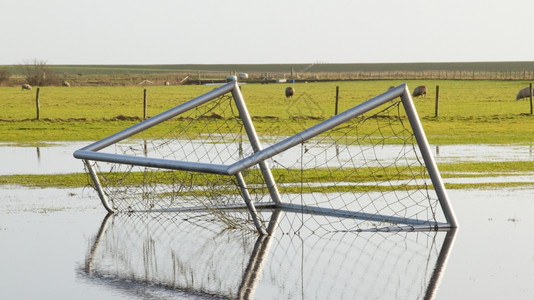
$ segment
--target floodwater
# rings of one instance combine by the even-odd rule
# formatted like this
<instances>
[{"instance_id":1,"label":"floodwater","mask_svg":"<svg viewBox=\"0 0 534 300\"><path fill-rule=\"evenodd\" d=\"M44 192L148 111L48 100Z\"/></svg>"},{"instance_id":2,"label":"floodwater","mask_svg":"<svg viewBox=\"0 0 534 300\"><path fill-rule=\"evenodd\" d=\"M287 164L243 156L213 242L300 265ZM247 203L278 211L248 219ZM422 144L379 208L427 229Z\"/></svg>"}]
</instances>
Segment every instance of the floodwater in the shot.
<instances>
[{"instance_id":1,"label":"floodwater","mask_svg":"<svg viewBox=\"0 0 534 300\"><path fill-rule=\"evenodd\" d=\"M2 165L0 169L0 175L21 174L49 174L83 172L82 162L74 158L72 153L77 150L90 144L89 142L66 142L64 143L52 143L39 147L14 146L6 143L0 143L0 157ZM430 145L437 163L445 163L462 161L466 162L487 161L534 161L534 144L530 145L514 145L510 146L500 145ZM277 160L283 165L290 165L294 163L294 157L300 156L300 149L296 147L277 156ZM396 146L385 145L381 148L381 152L385 153L383 160L388 159L388 154L395 155L399 152ZM113 153L113 149L105 149L101 150ZM121 146L128 148L128 144ZM264 147L270 146L267 143ZM233 152L238 152L235 148ZM143 143L139 142L136 146Z\"/></svg>"},{"instance_id":2,"label":"floodwater","mask_svg":"<svg viewBox=\"0 0 534 300\"><path fill-rule=\"evenodd\" d=\"M224 230L209 222L192 222L167 215L119 215L108 217L93 192L86 189L29 189L4 186L0 192L0 266L0 291L3 299L114 299L153 298L162 299L233 298L246 295L259 299L415 299L433 296L437 299L531 299L534 295L534 242L532 231L534 224L532 213L534 206L533 189L506 189L495 191L469 190L450 190L449 194L461 226L457 232L376 232L315 234L311 232L290 235L279 231L264 241L254 234L237 230Z\"/></svg>"},{"instance_id":3,"label":"floodwater","mask_svg":"<svg viewBox=\"0 0 534 300\"><path fill-rule=\"evenodd\" d=\"M205 299L223 298L278 299L534 299L534 196L534 189L510 188L495 190L448 190L460 227L457 231L424 232L315 232L302 227L302 219L295 213L275 212L271 217L276 225L272 237L260 237L252 232L226 229L207 215L149 214L120 214L108 216L95 192L89 188L61 189L54 188L34 189L17 186L1 186L0 191L0 299ZM38 174L84 172L81 162L72 158L72 152L88 143L66 143L41 148L0 146L1 174ZM447 160L493 161L532 160L531 146L466 145L433 147L438 164ZM522 174L524 181L531 181L532 177Z\"/></svg>"}]
</instances>

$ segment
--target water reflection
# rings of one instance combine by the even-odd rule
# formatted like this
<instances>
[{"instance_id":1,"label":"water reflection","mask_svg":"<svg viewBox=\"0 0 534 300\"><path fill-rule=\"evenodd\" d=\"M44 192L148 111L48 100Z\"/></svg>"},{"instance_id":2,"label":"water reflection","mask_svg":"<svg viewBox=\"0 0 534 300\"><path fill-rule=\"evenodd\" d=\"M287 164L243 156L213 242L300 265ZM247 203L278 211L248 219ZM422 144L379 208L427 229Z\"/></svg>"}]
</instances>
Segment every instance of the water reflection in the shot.
<instances>
[{"instance_id":1,"label":"water reflection","mask_svg":"<svg viewBox=\"0 0 534 300\"><path fill-rule=\"evenodd\" d=\"M126 294L136 290L137 296L178 295L191 298L216 297L235 299L364 299L372 298L431 299L436 293L455 238L455 231L373 232L331 232L318 235L299 223L298 228L291 228L297 214L278 210L273 212L269 225L274 234L270 236L258 236L252 231L229 229L222 222L214 222L210 213L169 214L165 213L114 214L106 216L88 251L84 266L80 268L80 274L98 285L104 284Z\"/></svg>"},{"instance_id":2,"label":"water reflection","mask_svg":"<svg viewBox=\"0 0 534 300\"><path fill-rule=\"evenodd\" d=\"M41 148L37 147L36 146L37 158L38 163L40 163L41 160L40 149Z\"/></svg>"}]
</instances>

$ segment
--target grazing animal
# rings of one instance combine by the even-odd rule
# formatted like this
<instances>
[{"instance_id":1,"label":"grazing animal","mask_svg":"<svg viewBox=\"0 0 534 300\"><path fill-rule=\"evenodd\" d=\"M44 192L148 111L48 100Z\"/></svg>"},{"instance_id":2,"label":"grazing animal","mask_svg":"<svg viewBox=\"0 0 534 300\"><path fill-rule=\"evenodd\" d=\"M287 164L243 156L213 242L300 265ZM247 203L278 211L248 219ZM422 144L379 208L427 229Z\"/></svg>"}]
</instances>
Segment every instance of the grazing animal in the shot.
<instances>
[{"instance_id":1,"label":"grazing animal","mask_svg":"<svg viewBox=\"0 0 534 300\"><path fill-rule=\"evenodd\" d=\"M427 93L427 87L423 85L421 86L417 86L414 90L412 96L413 98L417 97L422 96L420 97L425 97Z\"/></svg>"},{"instance_id":2,"label":"grazing animal","mask_svg":"<svg viewBox=\"0 0 534 300\"><path fill-rule=\"evenodd\" d=\"M170 82L168 81L164 81L164 86L169 86L170 84Z\"/></svg>"},{"instance_id":3,"label":"grazing animal","mask_svg":"<svg viewBox=\"0 0 534 300\"><path fill-rule=\"evenodd\" d=\"M21 85L22 90L32 90L32 89L31 85L27 84L22 84L22 87Z\"/></svg>"},{"instance_id":4,"label":"grazing animal","mask_svg":"<svg viewBox=\"0 0 534 300\"><path fill-rule=\"evenodd\" d=\"M295 92L295 89L292 87L287 87L285 90L286 99L287 98L289 98L293 96Z\"/></svg>"},{"instance_id":5,"label":"grazing animal","mask_svg":"<svg viewBox=\"0 0 534 300\"><path fill-rule=\"evenodd\" d=\"M530 90L529 92L530 87L525 87L518 92L516 96L516 101L525 98L529 98L530 96ZM533 89L533 96L534 94L534 87Z\"/></svg>"},{"instance_id":6,"label":"grazing animal","mask_svg":"<svg viewBox=\"0 0 534 300\"><path fill-rule=\"evenodd\" d=\"M66 87L70 87L70 85L67 81L63 81L62 84L62 86Z\"/></svg>"}]
</instances>

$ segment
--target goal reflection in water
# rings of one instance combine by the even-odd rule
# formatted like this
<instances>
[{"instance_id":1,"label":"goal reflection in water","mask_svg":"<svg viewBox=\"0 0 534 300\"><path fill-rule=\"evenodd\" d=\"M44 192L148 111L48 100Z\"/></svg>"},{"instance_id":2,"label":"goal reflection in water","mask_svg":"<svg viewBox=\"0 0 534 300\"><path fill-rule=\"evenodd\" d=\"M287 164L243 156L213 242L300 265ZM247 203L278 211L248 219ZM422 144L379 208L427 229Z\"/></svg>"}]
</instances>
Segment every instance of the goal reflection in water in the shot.
<instances>
[{"instance_id":1,"label":"goal reflection in water","mask_svg":"<svg viewBox=\"0 0 534 300\"><path fill-rule=\"evenodd\" d=\"M85 262L78 272L95 284L108 286L126 294L133 293L137 296L179 296L187 298L216 297L235 299L364 299L370 298L429 299L434 297L454 241L455 229L436 231L405 231L315 232L298 221L303 219L301 213L278 210L263 213L271 213L269 226L273 235L259 235L253 230L233 229L207 211L176 213L119 213L106 216L88 251Z\"/></svg>"}]
</instances>

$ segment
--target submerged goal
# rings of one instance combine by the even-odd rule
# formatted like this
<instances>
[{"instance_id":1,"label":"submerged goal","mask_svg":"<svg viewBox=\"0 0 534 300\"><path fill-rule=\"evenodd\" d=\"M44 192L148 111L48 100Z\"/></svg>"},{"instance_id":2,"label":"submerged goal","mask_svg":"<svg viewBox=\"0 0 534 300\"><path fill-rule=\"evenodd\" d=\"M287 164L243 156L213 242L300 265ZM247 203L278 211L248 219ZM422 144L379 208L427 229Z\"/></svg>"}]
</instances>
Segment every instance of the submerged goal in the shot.
<instances>
[{"instance_id":1,"label":"submerged goal","mask_svg":"<svg viewBox=\"0 0 534 300\"><path fill-rule=\"evenodd\" d=\"M443 183L406 84L398 86L332 117L290 136L278 128L271 128L269 136L258 136L238 84L235 80L213 90L74 152L76 158L82 159L104 207L110 212L162 211L183 213L204 211L216 221L225 223L229 227L253 228L261 234L268 234L272 225L271 215L275 209L293 212L294 221L313 231L356 231L433 229L457 227L457 223ZM157 134L158 138L145 139L143 134L153 130L151 137Z\"/></svg>"}]
</instances>

